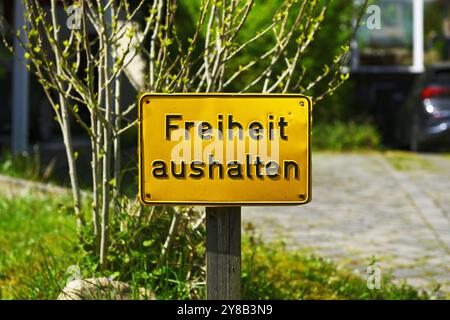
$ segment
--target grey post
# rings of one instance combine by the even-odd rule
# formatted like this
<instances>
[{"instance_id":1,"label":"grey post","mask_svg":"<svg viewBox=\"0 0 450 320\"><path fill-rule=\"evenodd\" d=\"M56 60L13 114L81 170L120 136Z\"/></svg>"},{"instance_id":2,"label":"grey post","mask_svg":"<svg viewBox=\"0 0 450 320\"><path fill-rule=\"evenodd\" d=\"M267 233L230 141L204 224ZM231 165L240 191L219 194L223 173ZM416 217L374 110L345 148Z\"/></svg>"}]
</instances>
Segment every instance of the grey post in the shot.
<instances>
[{"instance_id":1,"label":"grey post","mask_svg":"<svg viewBox=\"0 0 450 320\"><path fill-rule=\"evenodd\" d=\"M13 92L12 101L12 130L11 145L12 153L19 154L28 151L28 105L29 101L28 97L29 75L25 65L23 63L25 51L21 46L18 39L14 39L14 54L15 56L13 64L13 84L12 88ZM25 44L27 37L25 32L22 28L25 22L24 15L24 10L22 1L19 0L14 2L14 30L21 30L20 38Z\"/></svg>"},{"instance_id":2,"label":"grey post","mask_svg":"<svg viewBox=\"0 0 450 320\"><path fill-rule=\"evenodd\" d=\"M206 288L208 300L235 300L240 299L241 283L241 207L207 207L206 210L206 273Z\"/></svg>"}]
</instances>

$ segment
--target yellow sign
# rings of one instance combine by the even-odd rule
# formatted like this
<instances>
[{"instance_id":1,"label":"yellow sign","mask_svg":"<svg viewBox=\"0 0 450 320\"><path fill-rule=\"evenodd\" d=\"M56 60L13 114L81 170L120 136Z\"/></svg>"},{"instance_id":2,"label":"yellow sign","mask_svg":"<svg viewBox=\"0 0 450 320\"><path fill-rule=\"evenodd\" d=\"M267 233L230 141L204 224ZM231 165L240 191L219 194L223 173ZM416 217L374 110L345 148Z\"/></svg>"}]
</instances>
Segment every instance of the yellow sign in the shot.
<instances>
[{"instance_id":1,"label":"yellow sign","mask_svg":"<svg viewBox=\"0 0 450 320\"><path fill-rule=\"evenodd\" d=\"M303 95L239 94L144 94L139 99L139 162L140 196L142 203L150 205L161 204L217 205L264 205L303 204L311 201L311 133L312 111L311 99Z\"/></svg>"}]
</instances>

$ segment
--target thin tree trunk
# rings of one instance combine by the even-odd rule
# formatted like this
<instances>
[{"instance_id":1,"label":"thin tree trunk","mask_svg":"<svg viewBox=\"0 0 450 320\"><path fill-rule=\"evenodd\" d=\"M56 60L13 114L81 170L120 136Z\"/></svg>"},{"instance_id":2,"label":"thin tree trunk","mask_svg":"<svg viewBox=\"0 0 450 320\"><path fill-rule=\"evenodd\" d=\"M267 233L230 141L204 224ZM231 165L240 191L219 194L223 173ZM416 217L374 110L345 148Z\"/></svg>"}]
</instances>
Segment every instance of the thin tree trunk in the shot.
<instances>
[{"instance_id":1,"label":"thin tree trunk","mask_svg":"<svg viewBox=\"0 0 450 320\"><path fill-rule=\"evenodd\" d=\"M120 178L121 166L121 146L120 135L116 135L114 141L114 178L115 182L114 195L115 200L117 201L121 191L120 189L121 183L120 184L121 176ZM121 118L120 97L121 99L120 90L121 82L120 75L118 75L115 80L115 95L114 99L115 109L115 128L116 134L120 130L121 126Z\"/></svg>"},{"instance_id":2,"label":"thin tree trunk","mask_svg":"<svg viewBox=\"0 0 450 320\"><path fill-rule=\"evenodd\" d=\"M73 144L69 119L67 108L66 100L62 93L59 93L59 102L61 110L61 116L62 122L61 126L63 135L63 141L65 146L71 184L72 194L73 197L75 214L77 218L77 224L80 228L84 223L84 219L81 212L81 195L75 158L73 147ZM58 28L53 28L53 35L55 40L54 49L57 71L57 77L61 76L60 58L58 48L57 50L58 36ZM51 0L52 11L52 21L53 25L57 26L56 11L56 0Z\"/></svg>"},{"instance_id":3,"label":"thin tree trunk","mask_svg":"<svg viewBox=\"0 0 450 320\"><path fill-rule=\"evenodd\" d=\"M175 236L176 236L176 231L180 220L181 214L179 210L174 210L173 216L169 230L169 232L165 242L162 249L161 255L162 259L161 260L164 265L167 260L167 258L170 252L171 245Z\"/></svg>"},{"instance_id":4,"label":"thin tree trunk","mask_svg":"<svg viewBox=\"0 0 450 320\"><path fill-rule=\"evenodd\" d=\"M102 180L103 164L101 160L102 154L104 154L103 135L103 129L101 121L95 115L96 124L95 126L97 138L96 141L96 153L95 157L97 161L95 170L93 178L96 182L95 195L97 198L97 210L96 215L98 232L96 238L98 253L100 257L101 251L102 223L100 213L102 206L103 182ZM98 67L98 98L96 108L93 112L99 112L99 108L103 103L103 88L102 90L104 76L102 67L103 63L103 57L100 57ZM102 48L103 42L100 37L100 48Z\"/></svg>"},{"instance_id":5,"label":"thin tree trunk","mask_svg":"<svg viewBox=\"0 0 450 320\"><path fill-rule=\"evenodd\" d=\"M100 203L99 200L99 161L98 157L99 153L99 145L98 143L99 139L97 130L98 121L96 113L97 111L97 105L95 102L94 68L94 63L89 39L87 21L87 10L85 1L81 2L83 33L83 39L86 52L86 57L88 72L88 85L90 96L90 100L92 104L89 109L90 113L90 119L91 123L90 125L92 133L90 137L91 141L91 162L92 186L93 190L92 194L93 198L92 221L96 246L96 252L99 253L100 247L100 230L99 207ZM99 91L98 99L101 99L101 95Z\"/></svg>"},{"instance_id":6,"label":"thin tree trunk","mask_svg":"<svg viewBox=\"0 0 450 320\"><path fill-rule=\"evenodd\" d=\"M114 102L114 87L110 85L105 88L105 116L106 124L103 129L104 148L102 182L103 186L102 203L102 211L101 216L102 220L101 233L100 262L101 268L104 268L106 264L106 259L108 252L109 217L110 211L110 202L111 158L111 127L107 124L111 124L112 116L111 118L112 105ZM104 62L102 66L105 83L110 81L111 72L113 68L112 49L109 39L111 33L112 17L112 3L108 8L105 15L105 20L103 21L105 33L100 36L103 37L103 46L100 48L105 51Z\"/></svg>"},{"instance_id":7,"label":"thin tree trunk","mask_svg":"<svg viewBox=\"0 0 450 320\"><path fill-rule=\"evenodd\" d=\"M73 145L71 133L70 125L68 117L67 106L64 98L60 93L60 101L62 117L63 125L63 137L69 169L69 173L71 184L72 194L74 202L74 209L78 227L84 226L85 222L81 210L81 195L77 171L75 158L73 149Z\"/></svg>"},{"instance_id":8,"label":"thin tree trunk","mask_svg":"<svg viewBox=\"0 0 450 320\"><path fill-rule=\"evenodd\" d=\"M101 230L101 236L100 259L100 264L103 268L105 266L108 247L109 218L110 200L110 171L111 147L110 143L111 139L111 132L109 127L105 126L104 131L104 147L102 181L103 192L102 193L102 208L101 217L102 221ZM109 94L107 93L105 94L106 104L106 114L107 112L106 120L110 122L110 111ZM109 90L107 88L106 92Z\"/></svg>"},{"instance_id":9,"label":"thin tree trunk","mask_svg":"<svg viewBox=\"0 0 450 320\"><path fill-rule=\"evenodd\" d=\"M98 251L100 248L100 230L99 207L99 166L98 153L99 153L97 141L97 138L94 134L91 138L91 142L92 160L91 160L93 192L93 209L92 215L94 231L94 235L96 240L96 247ZM91 127L93 132L96 133L97 131L97 121L95 111L91 111Z\"/></svg>"}]
</instances>

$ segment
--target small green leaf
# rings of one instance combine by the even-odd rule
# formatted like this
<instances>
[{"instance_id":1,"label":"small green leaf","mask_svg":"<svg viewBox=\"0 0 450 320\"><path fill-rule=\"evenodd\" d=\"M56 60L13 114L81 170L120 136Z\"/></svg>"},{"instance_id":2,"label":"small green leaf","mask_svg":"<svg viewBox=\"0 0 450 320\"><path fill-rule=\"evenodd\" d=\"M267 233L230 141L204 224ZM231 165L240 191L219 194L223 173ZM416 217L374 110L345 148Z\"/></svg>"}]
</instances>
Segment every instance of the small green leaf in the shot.
<instances>
[{"instance_id":1,"label":"small green leaf","mask_svg":"<svg viewBox=\"0 0 450 320\"><path fill-rule=\"evenodd\" d=\"M349 78L350 74L348 73L344 73L340 75L340 79L343 81L347 80Z\"/></svg>"},{"instance_id":2,"label":"small green leaf","mask_svg":"<svg viewBox=\"0 0 450 320\"><path fill-rule=\"evenodd\" d=\"M150 247L154 242L154 240L147 240L143 242L143 246L146 247Z\"/></svg>"},{"instance_id":3,"label":"small green leaf","mask_svg":"<svg viewBox=\"0 0 450 320\"><path fill-rule=\"evenodd\" d=\"M39 35L39 32L35 29L33 29L29 31L29 36L31 37L35 37Z\"/></svg>"},{"instance_id":4,"label":"small green leaf","mask_svg":"<svg viewBox=\"0 0 450 320\"><path fill-rule=\"evenodd\" d=\"M341 45L341 49L345 52L348 52L349 48L349 46L347 45Z\"/></svg>"}]
</instances>

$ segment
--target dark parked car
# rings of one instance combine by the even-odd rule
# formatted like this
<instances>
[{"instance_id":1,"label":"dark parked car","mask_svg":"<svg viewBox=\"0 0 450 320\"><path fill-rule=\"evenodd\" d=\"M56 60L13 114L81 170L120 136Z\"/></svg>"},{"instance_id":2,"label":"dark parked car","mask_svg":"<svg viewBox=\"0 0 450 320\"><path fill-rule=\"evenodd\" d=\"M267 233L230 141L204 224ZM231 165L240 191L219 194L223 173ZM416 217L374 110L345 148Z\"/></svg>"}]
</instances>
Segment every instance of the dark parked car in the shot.
<instances>
[{"instance_id":1,"label":"dark parked car","mask_svg":"<svg viewBox=\"0 0 450 320\"><path fill-rule=\"evenodd\" d=\"M430 66L422 75L418 77L411 93L399 110L397 114L397 139L402 145L407 146L413 151L419 151L433 147L450 149L450 63Z\"/></svg>"}]
</instances>

